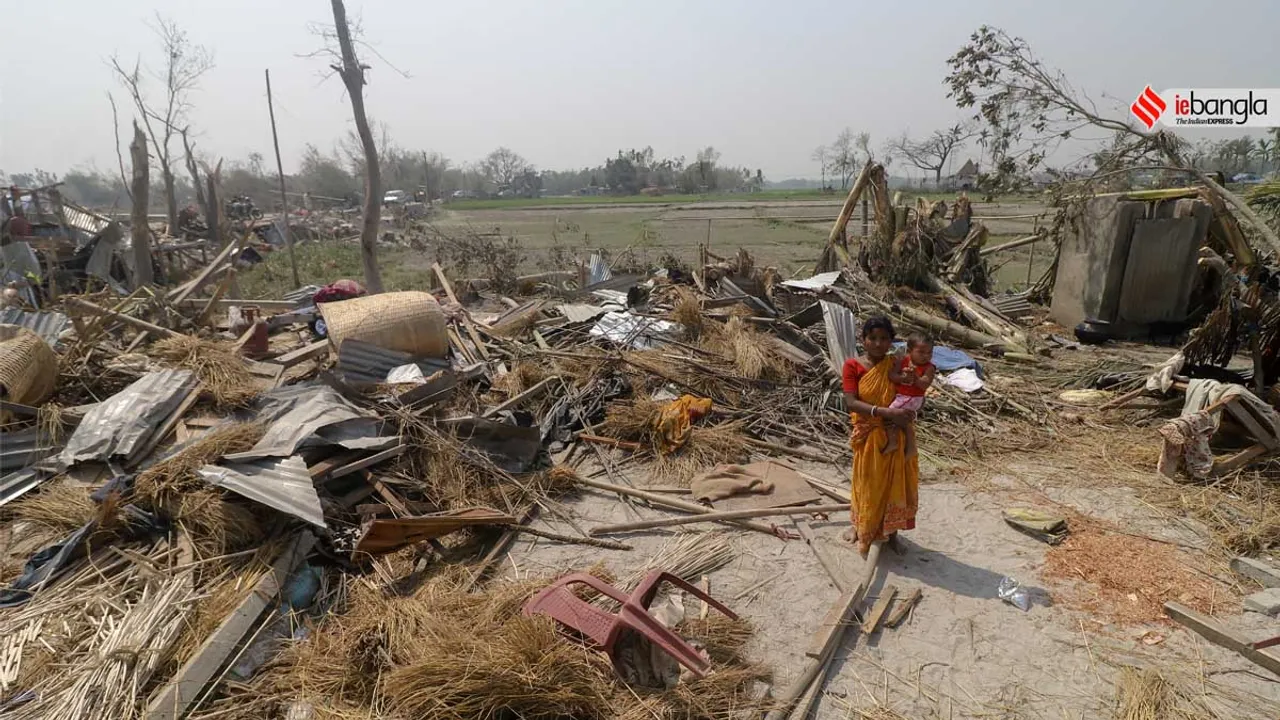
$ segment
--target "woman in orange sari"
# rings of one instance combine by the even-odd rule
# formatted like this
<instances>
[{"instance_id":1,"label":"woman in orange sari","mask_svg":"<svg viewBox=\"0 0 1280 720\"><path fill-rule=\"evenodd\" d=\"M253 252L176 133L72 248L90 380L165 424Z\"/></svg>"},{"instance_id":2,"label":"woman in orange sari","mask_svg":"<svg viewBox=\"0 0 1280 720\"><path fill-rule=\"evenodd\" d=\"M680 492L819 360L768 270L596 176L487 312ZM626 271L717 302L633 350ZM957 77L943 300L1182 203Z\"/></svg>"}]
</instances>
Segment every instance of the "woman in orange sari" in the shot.
<instances>
[{"instance_id":1,"label":"woman in orange sari","mask_svg":"<svg viewBox=\"0 0 1280 720\"><path fill-rule=\"evenodd\" d=\"M865 559L872 544L888 540L896 548L897 531L914 529L918 504L918 458L906 454L902 442L894 451L882 452L888 440L884 423L891 423L905 430L911 428L915 418L915 411L889 407L896 394L896 387L888 376L895 359L890 353L894 337L894 329L890 319L875 315L864 323L861 334L864 356L847 360L843 368L843 387L847 409L851 412L852 430L850 444L853 454L852 489L852 529L845 537L858 543L860 553Z\"/></svg>"}]
</instances>

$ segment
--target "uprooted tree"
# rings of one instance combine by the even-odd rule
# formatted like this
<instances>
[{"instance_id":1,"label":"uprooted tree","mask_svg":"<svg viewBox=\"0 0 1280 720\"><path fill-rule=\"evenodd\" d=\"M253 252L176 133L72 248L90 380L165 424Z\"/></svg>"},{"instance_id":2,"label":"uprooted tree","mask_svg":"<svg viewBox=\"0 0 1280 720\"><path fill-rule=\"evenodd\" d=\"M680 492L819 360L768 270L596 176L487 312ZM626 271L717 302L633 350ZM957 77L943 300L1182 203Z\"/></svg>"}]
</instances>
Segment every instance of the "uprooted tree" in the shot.
<instances>
[{"instance_id":1,"label":"uprooted tree","mask_svg":"<svg viewBox=\"0 0 1280 720\"><path fill-rule=\"evenodd\" d=\"M198 86L201 77L214 66L212 52L203 46L192 43L185 32L174 23L157 14L154 29L160 40L164 59L160 69L145 68L139 57L130 69L116 57L112 57L110 63L117 78L129 94L141 119L164 185L167 221L171 232L177 232L178 213L173 162L170 147L174 135L183 133L191 106L190 95ZM162 88L158 98L147 89L151 83L158 83Z\"/></svg>"},{"instance_id":2,"label":"uprooted tree","mask_svg":"<svg viewBox=\"0 0 1280 720\"><path fill-rule=\"evenodd\" d=\"M1225 188L1187 160L1189 145L1168 130L1145 134L1130 123L1105 116L1088 96L1074 87L1064 75L1036 56L1026 41L997 28L983 26L971 35L970 41L948 60L950 71L945 80L949 95L961 109L974 110L978 131L977 137L992 159L993 170L983 181L988 188L1009 188L1039 166L1065 142L1090 140L1082 133L1102 131L1110 141L1106 162L1095 168L1093 174L1081 181L1086 183L1139 166L1190 173L1244 217L1263 240L1280 256L1280 237L1238 196Z\"/></svg>"},{"instance_id":3,"label":"uprooted tree","mask_svg":"<svg viewBox=\"0 0 1280 720\"><path fill-rule=\"evenodd\" d=\"M331 0L338 50L326 49L338 60L330 66L342 79L351 103L356 128L364 154L365 186L361 239L362 261L366 287L370 293L379 293L384 290L377 260L377 244L381 215L381 176L377 148L364 104L363 87L366 83L364 72L369 68L358 60L342 0Z\"/></svg>"}]
</instances>

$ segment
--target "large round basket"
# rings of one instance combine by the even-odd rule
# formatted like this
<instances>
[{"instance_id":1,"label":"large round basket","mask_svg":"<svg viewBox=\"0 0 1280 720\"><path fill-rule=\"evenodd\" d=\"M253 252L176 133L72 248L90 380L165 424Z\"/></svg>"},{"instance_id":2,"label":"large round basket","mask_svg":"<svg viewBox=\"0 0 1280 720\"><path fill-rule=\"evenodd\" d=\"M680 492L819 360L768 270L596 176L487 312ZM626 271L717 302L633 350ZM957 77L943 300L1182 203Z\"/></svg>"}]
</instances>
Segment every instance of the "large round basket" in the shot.
<instances>
[{"instance_id":1,"label":"large round basket","mask_svg":"<svg viewBox=\"0 0 1280 720\"><path fill-rule=\"evenodd\" d=\"M58 370L58 358L50 346L36 333L22 326L0 324L0 397L19 404L35 405L46 399L55 389Z\"/></svg>"},{"instance_id":2,"label":"large round basket","mask_svg":"<svg viewBox=\"0 0 1280 720\"><path fill-rule=\"evenodd\" d=\"M429 293L417 291L385 293L318 305L327 327L326 331L335 348L340 348L343 341L352 339L370 343L388 349L401 351L419 357L442 358L446 355L449 343L444 315L438 301Z\"/></svg>"}]
</instances>

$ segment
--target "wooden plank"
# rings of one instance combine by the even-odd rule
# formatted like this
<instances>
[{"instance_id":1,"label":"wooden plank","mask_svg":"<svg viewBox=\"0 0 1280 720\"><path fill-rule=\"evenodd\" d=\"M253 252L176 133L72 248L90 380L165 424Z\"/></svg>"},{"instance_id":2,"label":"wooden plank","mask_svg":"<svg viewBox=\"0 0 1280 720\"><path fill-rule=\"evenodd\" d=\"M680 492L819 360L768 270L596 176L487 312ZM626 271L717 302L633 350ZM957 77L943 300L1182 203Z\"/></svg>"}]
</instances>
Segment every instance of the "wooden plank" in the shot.
<instances>
[{"instance_id":1,"label":"wooden plank","mask_svg":"<svg viewBox=\"0 0 1280 720\"><path fill-rule=\"evenodd\" d=\"M590 529L587 534L594 536L662 527L753 518L835 513L847 511L852 507L848 504L766 508L719 512L715 511L697 515L610 525L597 526Z\"/></svg>"},{"instance_id":2,"label":"wooden plank","mask_svg":"<svg viewBox=\"0 0 1280 720\"><path fill-rule=\"evenodd\" d=\"M306 360L317 357L328 352L330 345L329 340L325 339L310 344L282 355L269 361L285 367L290 367Z\"/></svg>"},{"instance_id":3,"label":"wooden plank","mask_svg":"<svg viewBox=\"0 0 1280 720\"><path fill-rule=\"evenodd\" d=\"M917 602L922 598L922 591L917 587L903 599L895 604L893 609L885 623L885 627L895 628L903 622Z\"/></svg>"},{"instance_id":4,"label":"wooden plank","mask_svg":"<svg viewBox=\"0 0 1280 720\"><path fill-rule=\"evenodd\" d=\"M1225 405L1226 410L1232 417L1247 430L1254 440L1264 446L1267 450L1272 451L1280 447L1274 434L1265 430L1248 409L1242 406L1240 402L1230 402Z\"/></svg>"},{"instance_id":5,"label":"wooden plank","mask_svg":"<svg viewBox=\"0 0 1280 720\"><path fill-rule=\"evenodd\" d=\"M172 302L177 303L183 302L210 280L223 264L240 246L239 242L233 241L220 251L218 255L190 282L170 292L169 297Z\"/></svg>"},{"instance_id":6,"label":"wooden plank","mask_svg":"<svg viewBox=\"0 0 1280 720\"><path fill-rule=\"evenodd\" d=\"M867 634L875 632L897 594L897 588L893 585L886 585L862 624L862 633Z\"/></svg>"},{"instance_id":7,"label":"wooden plank","mask_svg":"<svg viewBox=\"0 0 1280 720\"><path fill-rule=\"evenodd\" d=\"M490 359L487 347L480 337L469 315L464 310L462 322L470 337L475 344L479 353L484 360ZM450 301L461 306L444 272L439 263L433 263L432 269L440 281Z\"/></svg>"},{"instance_id":8,"label":"wooden plank","mask_svg":"<svg viewBox=\"0 0 1280 720\"><path fill-rule=\"evenodd\" d=\"M1225 474L1242 468L1266 455L1268 451L1263 444L1259 443L1228 457L1214 462L1213 469L1213 474Z\"/></svg>"},{"instance_id":9,"label":"wooden plank","mask_svg":"<svg viewBox=\"0 0 1280 720\"><path fill-rule=\"evenodd\" d=\"M1250 640L1241 636L1215 620L1179 603L1171 601L1164 604L1164 612L1171 618L1215 644L1233 651L1280 676L1280 656L1271 651L1252 649Z\"/></svg>"},{"instance_id":10,"label":"wooden plank","mask_svg":"<svg viewBox=\"0 0 1280 720\"><path fill-rule=\"evenodd\" d=\"M1230 563L1231 569L1256 581L1265 587L1272 588L1280 588L1280 569L1255 559L1243 557L1236 557Z\"/></svg>"},{"instance_id":11,"label":"wooden plank","mask_svg":"<svg viewBox=\"0 0 1280 720\"><path fill-rule=\"evenodd\" d=\"M483 413L480 417L489 418L502 412L517 406L527 400L542 394L547 391L551 384L560 380L559 376L551 376L541 381L515 396Z\"/></svg>"},{"instance_id":12,"label":"wooden plank","mask_svg":"<svg viewBox=\"0 0 1280 720\"><path fill-rule=\"evenodd\" d=\"M225 298L213 301L213 308L224 311L233 306L253 305L264 311L273 311L282 312L297 309L297 303L291 301L275 300L250 300ZM202 308L209 301L199 298L194 299L188 299L180 303L174 303L181 307L188 308Z\"/></svg>"},{"instance_id":13,"label":"wooden plank","mask_svg":"<svg viewBox=\"0 0 1280 720\"><path fill-rule=\"evenodd\" d=\"M304 530L281 554L273 564L272 571L263 575L250 593L230 614L174 676L172 680L153 696L147 707L147 720L177 720L185 715L219 670L252 629L264 611L273 604L293 568L300 563L315 543L315 537Z\"/></svg>"},{"instance_id":14,"label":"wooden plank","mask_svg":"<svg viewBox=\"0 0 1280 720\"><path fill-rule=\"evenodd\" d=\"M312 475L313 479L317 479L323 482L327 482L359 471L377 464L386 460L401 455L406 449L406 445L399 445L333 469L322 475Z\"/></svg>"}]
</instances>

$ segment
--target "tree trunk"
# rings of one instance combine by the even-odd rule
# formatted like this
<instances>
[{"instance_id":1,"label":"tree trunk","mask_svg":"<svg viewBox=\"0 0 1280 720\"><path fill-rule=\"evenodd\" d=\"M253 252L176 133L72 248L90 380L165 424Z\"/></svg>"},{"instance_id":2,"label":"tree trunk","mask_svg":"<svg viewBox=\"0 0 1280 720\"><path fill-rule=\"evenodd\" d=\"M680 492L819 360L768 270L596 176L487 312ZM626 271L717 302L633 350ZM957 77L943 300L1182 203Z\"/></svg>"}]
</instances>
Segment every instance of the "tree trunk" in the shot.
<instances>
[{"instance_id":1,"label":"tree trunk","mask_svg":"<svg viewBox=\"0 0 1280 720\"><path fill-rule=\"evenodd\" d=\"M177 205L175 185L175 180L169 161L162 161L161 166L165 194L167 221L169 235L175 235L177 231Z\"/></svg>"},{"instance_id":2,"label":"tree trunk","mask_svg":"<svg viewBox=\"0 0 1280 720\"><path fill-rule=\"evenodd\" d=\"M132 169L132 191L133 201L131 217L131 242L134 261L133 289L152 284L153 280L150 232L148 225L149 175L149 162L146 137L142 129L135 121L134 126L134 138L130 146Z\"/></svg>"},{"instance_id":3,"label":"tree trunk","mask_svg":"<svg viewBox=\"0 0 1280 720\"><path fill-rule=\"evenodd\" d=\"M940 165L934 169L935 171L935 190L940 188L940 183L942 167Z\"/></svg>"},{"instance_id":4,"label":"tree trunk","mask_svg":"<svg viewBox=\"0 0 1280 720\"><path fill-rule=\"evenodd\" d=\"M361 246L366 288L371 293L379 293L384 290L377 262L377 243L380 226L381 202L381 179L376 145L367 117L363 98L364 72L356 57L345 14L343 0L332 0L332 8L344 66L338 69L346 87L351 103L357 131L361 141L365 158L365 185L364 216L361 237Z\"/></svg>"},{"instance_id":5,"label":"tree trunk","mask_svg":"<svg viewBox=\"0 0 1280 720\"><path fill-rule=\"evenodd\" d=\"M191 177L193 187L196 197L197 204L203 217L208 220L211 214L202 182L200 180L198 168L193 151L185 131L182 134L185 156L185 165Z\"/></svg>"}]
</instances>

